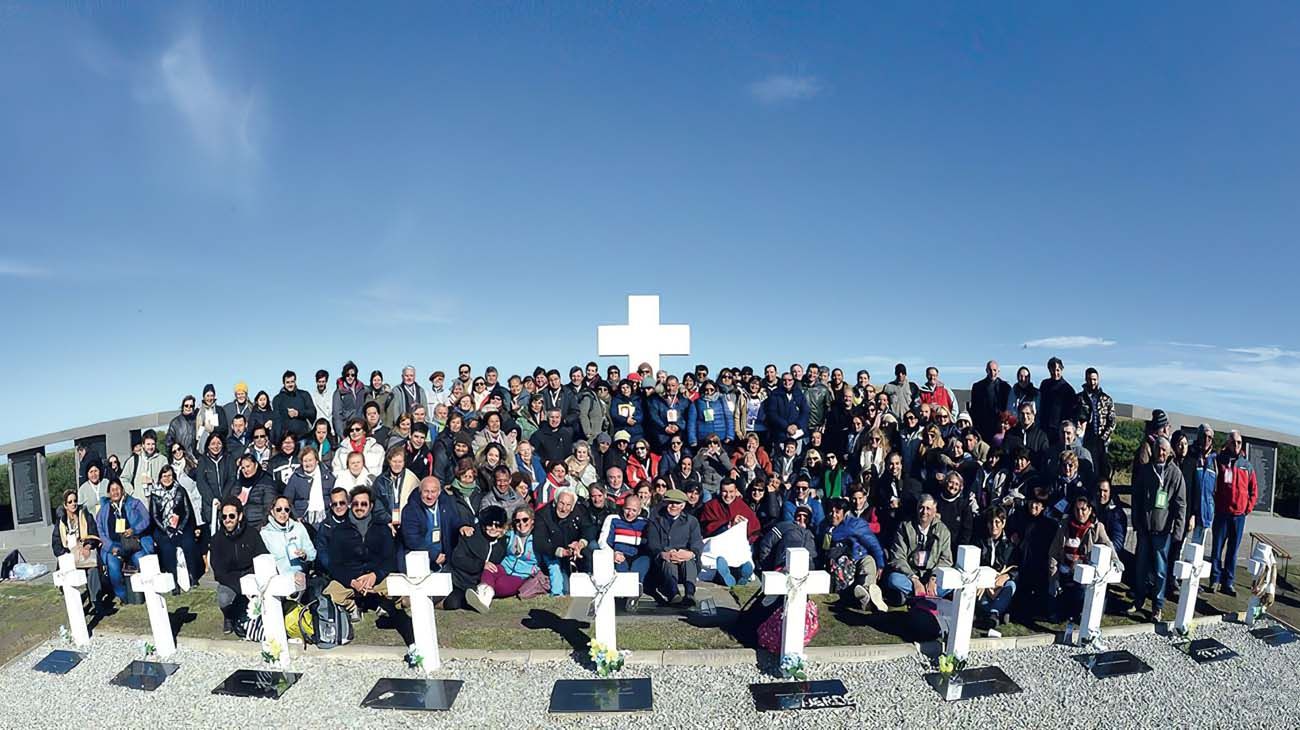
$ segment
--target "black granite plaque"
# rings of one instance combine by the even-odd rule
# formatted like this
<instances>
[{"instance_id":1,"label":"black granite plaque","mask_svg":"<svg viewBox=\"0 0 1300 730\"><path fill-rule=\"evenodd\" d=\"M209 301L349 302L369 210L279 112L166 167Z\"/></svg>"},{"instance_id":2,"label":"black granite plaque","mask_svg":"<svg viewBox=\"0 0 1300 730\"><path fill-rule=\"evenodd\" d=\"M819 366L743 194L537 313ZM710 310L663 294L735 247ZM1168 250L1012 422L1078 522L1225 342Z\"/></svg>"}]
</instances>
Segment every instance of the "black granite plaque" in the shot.
<instances>
[{"instance_id":1,"label":"black granite plaque","mask_svg":"<svg viewBox=\"0 0 1300 730\"><path fill-rule=\"evenodd\" d=\"M114 685L145 691L154 691L170 676L179 669L179 664L148 661L134 660L109 682Z\"/></svg>"},{"instance_id":2,"label":"black granite plaque","mask_svg":"<svg viewBox=\"0 0 1300 730\"><path fill-rule=\"evenodd\" d=\"M1073 656L1074 660L1078 662L1091 672L1098 679L1110 678L1142 673L1151 671L1151 667L1132 653L1126 650L1118 650L1089 654L1081 654Z\"/></svg>"},{"instance_id":3,"label":"black granite plaque","mask_svg":"<svg viewBox=\"0 0 1300 730\"><path fill-rule=\"evenodd\" d=\"M275 700L283 696L287 690L295 684L302 675L298 673L260 670L237 670L224 680L222 684L212 690L212 694L269 699Z\"/></svg>"},{"instance_id":4,"label":"black granite plaque","mask_svg":"<svg viewBox=\"0 0 1300 730\"><path fill-rule=\"evenodd\" d=\"M653 709L653 693L651 680L647 678L624 679L556 680L550 699L549 712L554 713L647 712Z\"/></svg>"},{"instance_id":5,"label":"black granite plaque","mask_svg":"<svg viewBox=\"0 0 1300 730\"><path fill-rule=\"evenodd\" d=\"M361 703L366 708L423 711L447 711L452 707L463 684L461 680L443 680L392 678L379 679Z\"/></svg>"},{"instance_id":6,"label":"black granite plaque","mask_svg":"<svg viewBox=\"0 0 1300 730\"><path fill-rule=\"evenodd\" d=\"M925 674L925 680L947 701L959 701L1001 694L1021 693L1022 689L999 668L995 666L988 666L964 670L947 679L940 673Z\"/></svg>"},{"instance_id":7,"label":"black granite plaque","mask_svg":"<svg viewBox=\"0 0 1300 730\"><path fill-rule=\"evenodd\" d=\"M1203 664L1228 660L1238 656L1237 652L1230 649L1214 638L1203 638L1175 645L1179 650L1187 654L1199 664Z\"/></svg>"},{"instance_id":8,"label":"black granite plaque","mask_svg":"<svg viewBox=\"0 0 1300 730\"><path fill-rule=\"evenodd\" d=\"M1285 627L1273 625L1265 627L1256 628L1250 631L1251 635L1263 641L1268 645L1273 647L1285 645L1296 641L1296 637L1295 633Z\"/></svg>"},{"instance_id":9,"label":"black granite plaque","mask_svg":"<svg viewBox=\"0 0 1300 730\"><path fill-rule=\"evenodd\" d=\"M53 650L32 668L38 671L54 674L66 674L78 665L86 657L82 653L66 650Z\"/></svg>"},{"instance_id":10,"label":"black granite plaque","mask_svg":"<svg viewBox=\"0 0 1300 730\"><path fill-rule=\"evenodd\" d=\"M818 680L812 681L752 684L749 687L758 711L806 710L842 707L855 707L854 703L848 698L846 688L841 680Z\"/></svg>"}]
</instances>

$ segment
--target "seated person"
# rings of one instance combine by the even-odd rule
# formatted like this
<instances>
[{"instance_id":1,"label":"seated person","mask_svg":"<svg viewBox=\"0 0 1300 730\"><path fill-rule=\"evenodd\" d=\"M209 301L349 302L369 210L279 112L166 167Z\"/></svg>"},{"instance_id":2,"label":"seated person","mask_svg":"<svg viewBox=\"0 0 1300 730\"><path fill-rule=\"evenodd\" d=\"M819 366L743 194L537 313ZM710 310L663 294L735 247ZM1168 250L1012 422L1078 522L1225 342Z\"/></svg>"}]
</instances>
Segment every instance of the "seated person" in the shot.
<instances>
[{"instance_id":1,"label":"seated person","mask_svg":"<svg viewBox=\"0 0 1300 730\"><path fill-rule=\"evenodd\" d=\"M551 596L561 596L567 594L568 576L575 571L583 572L584 552L588 546L588 541L583 538L580 516L576 511L577 494L572 488L561 488L547 505L537 511L534 541L540 567L546 571L551 584Z\"/></svg>"},{"instance_id":2,"label":"seated person","mask_svg":"<svg viewBox=\"0 0 1300 730\"><path fill-rule=\"evenodd\" d=\"M994 588L981 590L977 602L977 612L988 617L994 625L1004 623L1009 617L1009 609L1016 590L1016 580L1018 573L1016 562L1016 548L1006 533L1007 513L1001 506L995 506L986 512L984 536L978 543L981 553L981 565L990 567L998 572Z\"/></svg>"},{"instance_id":3,"label":"seated person","mask_svg":"<svg viewBox=\"0 0 1300 730\"><path fill-rule=\"evenodd\" d=\"M915 597L933 597L938 595L937 582L937 568L952 566L952 549L950 532L938 518L936 501L932 495L924 494L919 498L916 517L899 524L889 556L889 573L886 579L887 586L900 594L905 600Z\"/></svg>"},{"instance_id":4,"label":"seated person","mask_svg":"<svg viewBox=\"0 0 1300 730\"><path fill-rule=\"evenodd\" d=\"M788 548L803 548L809 550L810 562L817 557L816 539L810 527L812 523L812 512L809 506L803 505L796 508L792 519L779 522L767 531L759 542L757 553L758 565L764 570L778 570L784 568Z\"/></svg>"},{"instance_id":5,"label":"seated person","mask_svg":"<svg viewBox=\"0 0 1300 730\"><path fill-rule=\"evenodd\" d=\"M609 497L605 485L598 482L591 484L588 488L588 497L580 500L576 508L583 530L583 537L590 545L595 546L604 545L610 519L620 513L619 509Z\"/></svg>"},{"instance_id":6,"label":"seated person","mask_svg":"<svg viewBox=\"0 0 1300 730\"><path fill-rule=\"evenodd\" d=\"M247 599L242 593L240 581L243 576L252 572L254 557L268 552L257 530L249 528L244 519L243 504L236 497L226 497L220 505L218 513L219 525L210 542L209 560L217 586L217 604L223 616L223 633L234 633L236 619L246 611Z\"/></svg>"},{"instance_id":7,"label":"seated person","mask_svg":"<svg viewBox=\"0 0 1300 730\"><path fill-rule=\"evenodd\" d=\"M468 605L480 613L486 613L494 597L514 596L525 580L511 575L502 566L507 550L507 541L503 539L508 518L505 510L498 506L487 506L478 514L477 527L472 535L460 538L450 560L453 586L453 591L444 602L444 607L451 610Z\"/></svg>"},{"instance_id":8,"label":"seated person","mask_svg":"<svg viewBox=\"0 0 1300 730\"><path fill-rule=\"evenodd\" d=\"M169 463L159 470L156 483L150 487L149 507L152 526L151 531L162 572L175 575L178 568L177 550L181 549L192 583L196 582L201 572L196 573L196 569L202 569L194 532L194 511L186 491L177 480L174 468ZM179 587L174 590L174 594L179 594Z\"/></svg>"},{"instance_id":9,"label":"seated person","mask_svg":"<svg viewBox=\"0 0 1300 730\"><path fill-rule=\"evenodd\" d=\"M506 555L502 565L508 574L525 582L541 572L535 551L533 531L535 524L535 512L529 505L521 503L514 508L510 530L506 535Z\"/></svg>"},{"instance_id":10,"label":"seated person","mask_svg":"<svg viewBox=\"0 0 1300 730\"><path fill-rule=\"evenodd\" d=\"M316 527L312 537L313 543L316 549L316 574L327 576L330 570L330 551L329 544L334 531L338 526L347 521L350 505L349 490L340 486L335 486L330 492L326 502L328 509L324 518Z\"/></svg>"},{"instance_id":11,"label":"seated person","mask_svg":"<svg viewBox=\"0 0 1300 730\"><path fill-rule=\"evenodd\" d=\"M783 507L783 520L793 520L795 509L799 506L808 506L811 511L812 522L808 527L814 531L819 530L825 518L822 504L813 494L810 477L805 473L801 473L795 477L792 488L787 496L786 502Z\"/></svg>"},{"instance_id":12,"label":"seated person","mask_svg":"<svg viewBox=\"0 0 1300 730\"><path fill-rule=\"evenodd\" d=\"M1066 619L1077 622L1080 618L1083 600L1084 587L1074 580L1074 565L1080 562L1089 563L1092 546L1096 544L1112 545L1103 525L1095 518L1090 500L1086 495L1078 495L1073 502L1069 517L1061 522L1048 553L1047 570L1049 584L1049 594L1056 597L1054 620ZM1113 566L1095 566L1099 573L1110 571Z\"/></svg>"},{"instance_id":13,"label":"seated person","mask_svg":"<svg viewBox=\"0 0 1300 730\"><path fill-rule=\"evenodd\" d=\"M474 527L462 523L460 513L450 496L445 494L437 477L429 476L421 480L419 488L410 494L404 507L398 536L400 543L398 558L399 569L405 570L405 554L414 551L424 551L428 553L430 567L435 573L445 570L459 538L473 535Z\"/></svg>"},{"instance_id":14,"label":"seated person","mask_svg":"<svg viewBox=\"0 0 1300 730\"><path fill-rule=\"evenodd\" d=\"M614 550L615 571L620 572L635 571L644 590L651 559L645 544L645 533L648 519L642 515L641 498L635 494L628 494L625 498L620 514L611 519L604 544Z\"/></svg>"},{"instance_id":15,"label":"seated person","mask_svg":"<svg viewBox=\"0 0 1300 730\"><path fill-rule=\"evenodd\" d=\"M116 479L111 479L107 490L108 496L102 501L97 517L97 529L101 540L100 557L107 573L112 591L119 601L126 601L127 587L123 574L123 564L129 561L138 571L140 557L154 553L154 543L150 534L151 518L148 509L142 501L126 493L122 483Z\"/></svg>"},{"instance_id":16,"label":"seated person","mask_svg":"<svg viewBox=\"0 0 1300 730\"><path fill-rule=\"evenodd\" d=\"M765 475L760 474L747 484L746 503L755 514L760 522L760 529L765 531L783 520L784 500L780 492L774 489L769 489L769 483Z\"/></svg>"},{"instance_id":17,"label":"seated person","mask_svg":"<svg viewBox=\"0 0 1300 730\"><path fill-rule=\"evenodd\" d=\"M663 603L674 603L680 601L685 607L693 605L699 568L699 558L704 546L698 520L685 512L686 496L681 490L669 489L665 495L663 509L656 511L650 516L646 534L646 541L658 579L658 586L650 592Z\"/></svg>"},{"instance_id":18,"label":"seated person","mask_svg":"<svg viewBox=\"0 0 1300 730\"><path fill-rule=\"evenodd\" d=\"M701 513L700 522L703 536L710 537L720 534L743 521L746 525L746 538L750 546L750 560L740 565L731 565L721 556L717 557L716 568L718 577L724 585L729 587L737 584L737 575L742 586L748 584L753 577L754 565L752 558L752 548L761 535L761 525L758 518L741 497L738 485L734 479L726 477L721 481L718 498L706 503Z\"/></svg>"},{"instance_id":19,"label":"seated person","mask_svg":"<svg viewBox=\"0 0 1300 730\"><path fill-rule=\"evenodd\" d=\"M844 498L834 498L829 501L830 516L824 528L821 544L828 561L832 563L841 556L847 557L854 566L852 593L865 612L873 608L882 612L887 610L878 582L882 576L886 560L883 549L875 535L866 522L850 513L849 503Z\"/></svg>"},{"instance_id":20,"label":"seated person","mask_svg":"<svg viewBox=\"0 0 1300 730\"><path fill-rule=\"evenodd\" d=\"M316 557L316 549L303 523L292 517L293 502L288 496L282 495L273 500L269 521L260 531L260 535L268 552L275 558L278 572L282 574L293 574L297 591L305 590L307 572Z\"/></svg>"},{"instance_id":21,"label":"seated person","mask_svg":"<svg viewBox=\"0 0 1300 730\"><path fill-rule=\"evenodd\" d=\"M244 508L245 522L255 530L259 530L266 524L268 511L272 500L278 495L278 490L270 473L264 470L254 454L250 451L241 456L238 462L239 468L227 494L238 498Z\"/></svg>"},{"instance_id":22,"label":"seated person","mask_svg":"<svg viewBox=\"0 0 1300 730\"><path fill-rule=\"evenodd\" d=\"M1030 617L1042 616L1049 601L1047 593L1051 574L1048 564L1048 555L1058 529L1058 522L1046 514L1049 496L1047 489L1043 487L1036 487L1020 511L1009 519L1008 529L1017 548L1018 563L1020 570L1015 601L1016 610Z\"/></svg>"},{"instance_id":23,"label":"seated person","mask_svg":"<svg viewBox=\"0 0 1300 730\"><path fill-rule=\"evenodd\" d=\"M86 507L79 504L78 491L70 489L63 493L63 509L57 511L51 539L51 548L56 559L69 551L74 555L75 567L86 570L89 599L96 615L102 613L101 594L103 590L98 558L100 543L95 518ZM97 464L92 467L99 469Z\"/></svg>"},{"instance_id":24,"label":"seated person","mask_svg":"<svg viewBox=\"0 0 1300 730\"><path fill-rule=\"evenodd\" d=\"M360 486L353 489L350 498L351 509L347 521L336 527L330 539L330 581L324 591L333 601L350 614L354 621L360 619L361 603L377 599L387 599L386 577L396 568L396 542L388 526L390 515L373 513L374 497L369 487Z\"/></svg>"}]
</instances>

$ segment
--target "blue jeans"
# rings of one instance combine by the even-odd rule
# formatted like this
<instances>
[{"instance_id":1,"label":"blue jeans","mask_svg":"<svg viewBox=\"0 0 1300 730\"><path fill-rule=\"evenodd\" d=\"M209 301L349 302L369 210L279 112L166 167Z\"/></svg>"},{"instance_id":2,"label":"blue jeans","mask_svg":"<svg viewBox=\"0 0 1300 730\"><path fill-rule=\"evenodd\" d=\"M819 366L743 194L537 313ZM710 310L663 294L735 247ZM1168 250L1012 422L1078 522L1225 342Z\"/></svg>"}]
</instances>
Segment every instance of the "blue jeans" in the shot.
<instances>
[{"instance_id":1,"label":"blue jeans","mask_svg":"<svg viewBox=\"0 0 1300 730\"><path fill-rule=\"evenodd\" d=\"M1168 575L1168 558L1172 537L1170 533L1160 535L1140 534L1138 540L1137 565L1136 576L1132 590L1132 598L1134 605L1140 605L1150 595L1153 609L1157 611L1164 606L1166 582Z\"/></svg>"},{"instance_id":2,"label":"blue jeans","mask_svg":"<svg viewBox=\"0 0 1300 730\"><path fill-rule=\"evenodd\" d=\"M977 611L986 614L995 611L1001 615L1006 614L1010 606L1016 591L1016 584L1014 580L1008 580L994 597L987 592L977 600Z\"/></svg>"},{"instance_id":3,"label":"blue jeans","mask_svg":"<svg viewBox=\"0 0 1300 730\"><path fill-rule=\"evenodd\" d=\"M650 557L647 555L639 555L636 557L621 563L615 563L615 568L616 572L635 572L638 576L643 591L650 566Z\"/></svg>"},{"instance_id":4,"label":"blue jeans","mask_svg":"<svg viewBox=\"0 0 1300 730\"><path fill-rule=\"evenodd\" d=\"M725 586L730 587L736 585L737 581L732 572L733 568L728 564L725 558L718 557L716 561L716 571ZM747 584L753 576L754 566L751 560L735 568L739 571L740 581L741 584Z\"/></svg>"},{"instance_id":5,"label":"blue jeans","mask_svg":"<svg viewBox=\"0 0 1300 730\"><path fill-rule=\"evenodd\" d=\"M140 536L141 550L128 554L124 552L120 555L114 555L108 550L101 551L106 571L108 575L113 592L120 601L126 601L127 589L123 574L123 566L124 558L130 560L138 570L140 558L145 555L154 554L154 543L151 536Z\"/></svg>"},{"instance_id":6,"label":"blue jeans","mask_svg":"<svg viewBox=\"0 0 1300 730\"><path fill-rule=\"evenodd\" d=\"M1213 521L1212 538L1212 554L1210 558L1211 568L1210 585L1219 583L1225 588L1234 588L1237 554L1244 531L1246 519L1246 515L1236 516L1225 514L1216 514ZM1225 543L1227 548L1225 553Z\"/></svg>"}]
</instances>

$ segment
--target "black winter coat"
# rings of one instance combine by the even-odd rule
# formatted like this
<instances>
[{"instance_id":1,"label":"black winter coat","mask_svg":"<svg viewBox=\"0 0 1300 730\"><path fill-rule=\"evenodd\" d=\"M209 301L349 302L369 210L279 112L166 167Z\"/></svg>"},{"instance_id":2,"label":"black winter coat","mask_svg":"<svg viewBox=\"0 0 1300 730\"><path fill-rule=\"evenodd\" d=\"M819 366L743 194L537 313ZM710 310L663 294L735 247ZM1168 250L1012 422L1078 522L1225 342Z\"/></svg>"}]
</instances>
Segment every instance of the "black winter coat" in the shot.
<instances>
[{"instance_id":1,"label":"black winter coat","mask_svg":"<svg viewBox=\"0 0 1300 730\"><path fill-rule=\"evenodd\" d=\"M491 562L499 566L506 556L507 542L503 536L493 541L485 534L481 525L471 537L459 539L451 557L451 569L453 586L458 589L466 590L475 588L479 583L486 563Z\"/></svg>"},{"instance_id":2,"label":"black winter coat","mask_svg":"<svg viewBox=\"0 0 1300 730\"><path fill-rule=\"evenodd\" d=\"M374 573L376 585L381 582L396 569L396 541L387 523L387 515L372 513L371 523L364 537L350 519L333 528L329 541L329 553L330 577L346 587L358 577L367 573Z\"/></svg>"},{"instance_id":3,"label":"black winter coat","mask_svg":"<svg viewBox=\"0 0 1300 730\"><path fill-rule=\"evenodd\" d=\"M209 560L216 580L224 586L240 594L240 578L253 570L253 561L255 557L268 552L258 531L250 528L246 521L241 523L233 534L226 533L224 529L219 528L211 539Z\"/></svg>"}]
</instances>

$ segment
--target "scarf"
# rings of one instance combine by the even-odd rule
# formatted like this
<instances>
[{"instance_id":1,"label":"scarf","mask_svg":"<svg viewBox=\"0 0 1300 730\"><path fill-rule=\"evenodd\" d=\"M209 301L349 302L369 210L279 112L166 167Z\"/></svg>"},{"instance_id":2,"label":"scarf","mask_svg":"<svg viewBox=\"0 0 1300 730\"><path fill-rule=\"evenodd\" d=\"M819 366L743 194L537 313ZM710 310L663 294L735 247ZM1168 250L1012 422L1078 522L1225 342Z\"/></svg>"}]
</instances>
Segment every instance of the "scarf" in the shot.
<instances>
[{"instance_id":1,"label":"scarf","mask_svg":"<svg viewBox=\"0 0 1300 730\"><path fill-rule=\"evenodd\" d=\"M67 517L66 509L62 511L62 518L59 522L61 537L60 541L69 552L78 546L82 536L88 535L88 528L85 516L86 512L84 508L79 507L76 516L76 525L71 524Z\"/></svg>"},{"instance_id":2,"label":"scarf","mask_svg":"<svg viewBox=\"0 0 1300 730\"><path fill-rule=\"evenodd\" d=\"M472 482L468 484L463 483L458 477L452 481L451 488L458 495L468 499L472 493L476 488L476 484Z\"/></svg>"},{"instance_id":3,"label":"scarf","mask_svg":"<svg viewBox=\"0 0 1300 730\"><path fill-rule=\"evenodd\" d=\"M369 512L364 518L356 518L355 513L349 512L349 519L361 535L364 540L372 523L373 513Z\"/></svg>"},{"instance_id":4,"label":"scarf","mask_svg":"<svg viewBox=\"0 0 1300 730\"><path fill-rule=\"evenodd\" d=\"M308 521L312 524L318 524L323 519L325 508L323 491L322 486L321 467L319 466L309 475L310 481L307 510Z\"/></svg>"},{"instance_id":5,"label":"scarf","mask_svg":"<svg viewBox=\"0 0 1300 730\"><path fill-rule=\"evenodd\" d=\"M1078 523L1071 517L1067 523L1064 547L1065 562L1072 566L1083 556L1083 537L1089 530L1093 523L1092 519L1082 524Z\"/></svg>"},{"instance_id":6,"label":"scarf","mask_svg":"<svg viewBox=\"0 0 1300 730\"><path fill-rule=\"evenodd\" d=\"M364 453L365 439L367 438L363 435L360 440L356 440L349 437L348 442L352 451Z\"/></svg>"}]
</instances>

